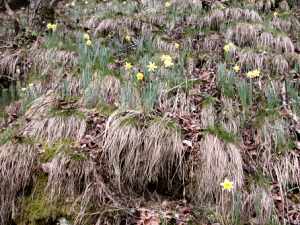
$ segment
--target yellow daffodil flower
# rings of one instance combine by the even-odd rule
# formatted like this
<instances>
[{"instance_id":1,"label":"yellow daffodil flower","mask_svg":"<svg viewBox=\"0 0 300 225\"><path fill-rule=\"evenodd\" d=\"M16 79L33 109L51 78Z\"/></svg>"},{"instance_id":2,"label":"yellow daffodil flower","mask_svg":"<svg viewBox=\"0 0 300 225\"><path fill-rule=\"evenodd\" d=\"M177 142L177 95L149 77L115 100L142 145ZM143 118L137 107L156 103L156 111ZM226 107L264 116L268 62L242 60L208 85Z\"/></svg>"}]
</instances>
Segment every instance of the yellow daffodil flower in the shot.
<instances>
[{"instance_id":1,"label":"yellow daffodil flower","mask_svg":"<svg viewBox=\"0 0 300 225\"><path fill-rule=\"evenodd\" d=\"M71 4L71 6L73 6L74 8L75 4L75 2L74 0Z\"/></svg>"},{"instance_id":2,"label":"yellow daffodil flower","mask_svg":"<svg viewBox=\"0 0 300 225\"><path fill-rule=\"evenodd\" d=\"M29 83L29 87L31 88L35 85L33 83Z\"/></svg>"},{"instance_id":3,"label":"yellow daffodil flower","mask_svg":"<svg viewBox=\"0 0 300 225\"><path fill-rule=\"evenodd\" d=\"M125 62L125 65L124 66L126 70L129 70L133 67L131 63Z\"/></svg>"},{"instance_id":4,"label":"yellow daffodil flower","mask_svg":"<svg viewBox=\"0 0 300 225\"><path fill-rule=\"evenodd\" d=\"M221 182L221 187L222 185L223 190L230 191L233 189L233 182L230 181L226 178L222 184Z\"/></svg>"},{"instance_id":5,"label":"yellow daffodil flower","mask_svg":"<svg viewBox=\"0 0 300 225\"><path fill-rule=\"evenodd\" d=\"M166 3L165 1L165 7L167 8L171 6L171 4L168 0Z\"/></svg>"},{"instance_id":6,"label":"yellow daffodil flower","mask_svg":"<svg viewBox=\"0 0 300 225\"><path fill-rule=\"evenodd\" d=\"M275 17L277 17L278 16L278 12L274 12L273 15Z\"/></svg>"},{"instance_id":7,"label":"yellow daffodil flower","mask_svg":"<svg viewBox=\"0 0 300 225\"><path fill-rule=\"evenodd\" d=\"M137 80L142 81L144 78L144 74L140 72L139 71L136 75Z\"/></svg>"},{"instance_id":8,"label":"yellow daffodil flower","mask_svg":"<svg viewBox=\"0 0 300 225\"><path fill-rule=\"evenodd\" d=\"M50 30L54 31L52 32L56 31L57 27L57 24L48 23L47 25L47 29Z\"/></svg>"},{"instance_id":9,"label":"yellow daffodil flower","mask_svg":"<svg viewBox=\"0 0 300 225\"><path fill-rule=\"evenodd\" d=\"M56 31L57 28L57 24L52 24L52 30L55 31Z\"/></svg>"},{"instance_id":10,"label":"yellow daffodil flower","mask_svg":"<svg viewBox=\"0 0 300 225\"><path fill-rule=\"evenodd\" d=\"M161 61L165 62L163 61L172 61L172 57L169 55L163 55L160 57Z\"/></svg>"},{"instance_id":11,"label":"yellow daffodil flower","mask_svg":"<svg viewBox=\"0 0 300 225\"><path fill-rule=\"evenodd\" d=\"M131 36L130 35L126 35L125 38L126 41L130 42L131 40Z\"/></svg>"},{"instance_id":12,"label":"yellow daffodil flower","mask_svg":"<svg viewBox=\"0 0 300 225\"><path fill-rule=\"evenodd\" d=\"M149 72L152 72L156 70L157 68L156 64L152 62L150 62L147 66Z\"/></svg>"},{"instance_id":13,"label":"yellow daffodil flower","mask_svg":"<svg viewBox=\"0 0 300 225\"><path fill-rule=\"evenodd\" d=\"M229 43L224 46L224 50L225 52L229 52L231 49L235 48L235 45L234 44L230 42L231 43Z\"/></svg>"},{"instance_id":14,"label":"yellow daffodil flower","mask_svg":"<svg viewBox=\"0 0 300 225\"><path fill-rule=\"evenodd\" d=\"M84 40L90 40L90 37L88 33L85 33L83 36Z\"/></svg>"},{"instance_id":15,"label":"yellow daffodil flower","mask_svg":"<svg viewBox=\"0 0 300 225\"><path fill-rule=\"evenodd\" d=\"M178 49L179 49L180 45L177 43L175 43L175 48Z\"/></svg>"},{"instance_id":16,"label":"yellow daffodil flower","mask_svg":"<svg viewBox=\"0 0 300 225\"><path fill-rule=\"evenodd\" d=\"M237 74L240 70L240 66L236 65L233 67L233 69Z\"/></svg>"},{"instance_id":17,"label":"yellow daffodil flower","mask_svg":"<svg viewBox=\"0 0 300 225\"><path fill-rule=\"evenodd\" d=\"M172 59L168 59L164 61L165 68L166 67L170 67L174 65L174 62L173 64Z\"/></svg>"},{"instance_id":18,"label":"yellow daffodil flower","mask_svg":"<svg viewBox=\"0 0 300 225\"><path fill-rule=\"evenodd\" d=\"M247 75L247 77L252 79L253 78L259 77L260 75L260 70L256 69L257 70L254 70L247 72L246 77Z\"/></svg>"},{"instance_id":19,"label":"yellow daffodil flower","mask_svg":"<svg viewBox=\"0 0 300 225\"><path fill-rule=\"evenodd\" d=\"M47 24L47 29L50 30L52 29L52 24L50 23Z\"/></svg>"},{"instance_id":20,"label":"yellow daffodil flower","mask_svg":"<svg viewBox=\"0 0 300 225\"><path fill-rule=\"evenodd\" d=\"M86 42L86 46L91 46L92 45L92 41L91 40L87 40Z\"/></svg>"},{"instance_id":21,"label":"yellow daffodil flower","mask_svg":"<svg viewBox=\"0 0 300 225\"><path fill-rule=\"evenodd\" d=\"M88 1L85 1L85 4L88 4Z\"/></svg>"},{"instance_id":22,"label":"yellow daffodil flower","mask_svg":"<svg viewBox=\"0 0 300 225\"><path fill-rule=\"evenodd\" d=\"M159 58L163 61L165 67L170 67L174 65L174 63L172 61L172 57L169 55L163 55Z\"/></svg>"},{"instance_id":23,"label":"yellow daffodil flower","mask_svg":"<svg viewBox=\"0 0 300 225\"><path fill-rule=\"evenodd\" d=\"M21 87L21 91L24 92L27 90L27 89L23 87L22 89Z\"/></svg>"}]
</instances>

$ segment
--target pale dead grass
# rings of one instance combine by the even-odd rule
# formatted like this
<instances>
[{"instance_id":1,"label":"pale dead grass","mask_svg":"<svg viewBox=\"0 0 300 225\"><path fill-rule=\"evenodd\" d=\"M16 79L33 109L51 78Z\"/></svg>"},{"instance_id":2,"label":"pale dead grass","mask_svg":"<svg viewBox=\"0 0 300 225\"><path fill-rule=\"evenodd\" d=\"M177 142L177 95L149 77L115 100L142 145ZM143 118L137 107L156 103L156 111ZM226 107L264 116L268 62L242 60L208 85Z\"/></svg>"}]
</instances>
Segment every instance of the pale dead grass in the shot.
<instances>
[{"instance_id":1,"label":"pale dead grass","mask_svg":"<svg viewBox=\"0 0 300 225\"><path fill-rule=\"evenodd\" d=\"M30 182L32 178L34 168L36 164L37 156L37 152L33 146L24 144L18 144L8 143L0 147L0 224L7 224L8 220L15 214L17 209L16 202L17 198L22 196L25 189Z\"/></svg>"},{"instance_id":2,"label":"pale dead grass","mask_svg":"<svg viewBox=\"0 0 300 225\"><path fill-rule=\"evenodd\" d=\"M242 187L244 181L243 166L243 161L241 157L241 150L234 143L226 143L222 141L217 137L211 134L205 134L199 145L200 147L200 161L197 168L192 173L193 177L192 178L195 182L194 190L196 194L195 199L196 202L209 201L217 200L219 202L222 190L220 185L226 177L227 178L233 181L235 190ZM201 116L201 122L203 127L206 128L213 126L216 118L216 113L211 103L202 109Z\"/></svg>"},{"instance_id":3,"label":"pale dead grass","mask_svg":"<svg viewBox=\"0 0 300 225\"><path fill-rule=\"evenodd\" d=\"M86 130L86 124L85 119L77 115L50 115L50 111L51 109L55 110L55 105L57 104L57 100L53 91L49 91L47 94L40 97L35 100L25 114L25 119L26 117L29 121L23 126L22 133L24 136L38 139L46 141L49 143L53 143L61 139L78 139L82 138Z\"/></svg>"},{"instance_id":4,"label":"pale dead grass","mask_svg":"<svg viewBox=\"0 0 300 225\"><path fill-rule=\"evenodd\" d=\"M47 143L53 143L61 139L66 139L79 140L83 137L86 130L86 124L85 120L72 115L67 117L63 116L58 116L46 118L38 120L32 120L26 124L23 130L23 135L27 137L35 138L39 140L47 141Z\"/></svg>"},{"instance_id":5,"label":"pale dead grass","mask_svg":"<svg viewBox=\"0 0 300 225\"><path fill-rule=\"evenodd\" d=\"M146 186L150 182L158 182L159 179L163 179L164 182L172 183L173 178L178 175L182 162L183 150L180 133L170 120L166 118L158 118L150 122L149 126L145 126L141 120L144 115L139 112L131 112L122 113L115 113L111 115L107 122L104 149L110 165L112 165L113 172L120 187L128 182L129 185L135 187L139 190Z\"/></svg>"},{"instance_id":6,"label":"pale dead grass","mask_svg":"<svg viewBox=\"0 0 300 225\"><path fill-rule=\"evenodd\" d=\"M95 163L89 160L81 158L79 157L84 157L80 155L76 156L71 154L77 154L74 152L60 152L49 162L43 165L48 174L48 180L46 188L47 193L50 200L56 200L60 198L68 197L74 200L75 198L83 192L92 181L95 171Z\"/></svg>"},{"instance_id":7,"label":"pale dead grass","mask_svg":"<svg viewBox=\"0 0 300 225\"><path fill-rule=\"evenodd\" d=\"M17 66L20 64L24 61L23 59L23 55L21 55L25 53L20 50L15 52L8 51L4 52L1 54L0 55L0 74L8 76L10 79L17 80L19 79L18 74L17 72L16 74Z\"/></svg>"},{"instance_id":8,"label":"pale dead grass","mask_svg":"<svg viewBox=\"0 0 300 225\"><path fill-rule=\"evenodd\" d=\"M75 52L68 51L55 49L43 49L35 47L31 47L33 48L30 51L30 57L31 57L33 61L33 65L34 65L36 70L40 72L42 74L46 74L51 71L52 71L54 67L58 65L63 66L73 66L77 63L78 59L78 57Z\"/></svg>"}]
</instances>

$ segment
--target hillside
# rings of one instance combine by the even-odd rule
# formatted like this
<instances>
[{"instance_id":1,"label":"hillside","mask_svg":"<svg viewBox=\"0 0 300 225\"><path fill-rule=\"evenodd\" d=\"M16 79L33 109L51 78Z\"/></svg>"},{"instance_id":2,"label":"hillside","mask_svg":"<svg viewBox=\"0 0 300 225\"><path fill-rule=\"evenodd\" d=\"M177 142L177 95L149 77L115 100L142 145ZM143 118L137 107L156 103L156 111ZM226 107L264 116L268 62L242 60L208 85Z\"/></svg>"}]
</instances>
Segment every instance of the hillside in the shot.
<instances>
[{"instance_id":1,"label":"hillside","mask_svg":"<svg viewBox=\"0 0 300 225\"><path fill-rule=\"evenodd\" d=\"M300 225L300 0L90 0L58 1L32 0L28 1L0 0L0 225L123 225L127 224L146 225L172 224L187 225Z\"/></svg>"}]
</instances>

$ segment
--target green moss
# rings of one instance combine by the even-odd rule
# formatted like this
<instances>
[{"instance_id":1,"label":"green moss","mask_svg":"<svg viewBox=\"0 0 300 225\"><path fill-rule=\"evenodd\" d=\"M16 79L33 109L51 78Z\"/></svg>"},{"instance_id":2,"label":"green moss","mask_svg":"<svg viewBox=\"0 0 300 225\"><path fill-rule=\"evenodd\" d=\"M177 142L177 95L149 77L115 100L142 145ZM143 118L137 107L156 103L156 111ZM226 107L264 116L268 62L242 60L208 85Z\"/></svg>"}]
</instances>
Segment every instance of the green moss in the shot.
<instances>
[{"instance_id":1,"label":"green moss","mask_svg":"<svg viewBox=\"0 0 300 225\"><path fill-rule=\"evenodd\" d=\"M105 116L109 116L118 108L115 106L103 103L99 104L97 107L97 111L101 113L100 114L104 115Z\"/></svg>"},{"instance_id":2,"label":"green moss","mask_svg":"<svg viewBox=\"0 0 300 225\"><path fill-rule=\"evenodd\" d=\"M45 190L48 178L44 173L37 178L36 186L35 184L33 191L31 195L24 198L22 204L23 202L23 210L22 215L18 218L17 223L20 225L46 225L54 223L57 219L61 217L65 217L69 218L72 216L69 212L70 205L62 202L50 203L48 199Z\"/></svg>"},{"instance_id":3,"label":"green moss","mask_svg":"<svg viewBox=\"0 0 300 225\"><path fill-rule=\"evenodd\" d=\"M215 125L217 126L211 126L204 130L206 132L216 136L220 139L227 143L235 143L237 140L236 135L227 131L220 125Z\"/></svg>"},{"instance_id":4,"label":"green moss","mask_svg":"<svg viewBox=\"0 0 300 225\"><path fill-rule=\"evenodd\" d=\"M77 109L73 108L67 109L58 109L52 108L51 110L50 108L49 115L55 117L57 116L62 117L67 117L74 116L79 118L80 119L85 119L85 114Z\"/></svg>"},{"instance_id":5,"label":"green moss","mask_svg":"<svg viewBox=\"0 0 300 225\"><path fill-rule=\"evenodd\" d=\"M74 145L74 142L68 139L64 139L57 142L53 145L47 145L47 143L44 147L44 151L40 158L41 162L48 162L52 160L57 154L62 153L69 156L71 160L78 161L85 160L88 158L82 153L75 152L71 147Z\"/></svg>"},{"instance_id":6,"label":"green moss","mask_svg":"<svg viewBox=\"0 0 300 225\"><path fill-rule=\"evenodd\" d=\"M257 169L253 174L248 174L250 175L246 176L247 183L249 184L249 188L252 185L268 188L272 183L272 179L264 174L262 170L261 169Z\"/></svg>"},{"instance_id":7,"label":"green moss","mask_svg":"<svg viewBox=\"0 0 300 225\"><path fill-rule=\"evenodd\" d=\"M41 161L43 162L47 162L52 160L58 153L62 152L66 152L70 151L70 146L72 145L72 141L68 139L64 139L57 142L53 145L48 145L46 144L45 148L44 146L44 151L42 155L41 156Z\"/></svg>"}]
</instances>

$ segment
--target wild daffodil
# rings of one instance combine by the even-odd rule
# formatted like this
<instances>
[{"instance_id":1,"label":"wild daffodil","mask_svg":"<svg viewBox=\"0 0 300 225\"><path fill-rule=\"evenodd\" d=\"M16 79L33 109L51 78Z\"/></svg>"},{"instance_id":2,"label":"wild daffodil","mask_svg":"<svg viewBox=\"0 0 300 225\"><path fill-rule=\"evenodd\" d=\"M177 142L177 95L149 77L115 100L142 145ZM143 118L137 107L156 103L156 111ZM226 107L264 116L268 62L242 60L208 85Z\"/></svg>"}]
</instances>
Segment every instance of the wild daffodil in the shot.
<instances>
[{"instance_id":1,"label":"wild daffodil","mask_svg":"<svg viewBox=\"0 0 300 225\"><path fill-rule=\"evenodd\" d=\"M49 30L56 31L57 27L57 24L48 23L47 26L48 31Z\"/></svg>"},{"instance_id":2,"label":"wild daffodil","mask_svg":"<svg viewBox=\"0 0 300 225\"><path fill-rule=\"evenodd\" d=\"M149 62L149 64L147 66L149 72L152 72L156 70L157 68L156 64L152 62Z\"/></svg>"},{"instance_id":3,"label":"wild daffodil","mask_svg":"<svg viewBox=\"0 0 300 225\"><path fill-rule=\"evenodd\" d=\"M131 36L127 34L125 37L125 40L129 42L131 41Z\"/></svg>"},{"instance_id":4,"label":"wild daffodil","mask_svg":"<svg viewBox=\"0 0 300 225\"><path fill-rule=\"evenodd\" d=\"M57 24L52 24L52 30L55 31L56 31L57 28Z\"/></svg>"},{"instance_id":5,"label":"wild daffodil","mask_svg":"<svg viewBox=\"0 0 300 225\"><path fill-rule=\"evenodd\" d=\"M92 41L91 40L87 40L86 42L86 46L91 46L92 45Z\"/></svg>"},{"instance_id":6,"label":"wild daffodil","mask_svg":"<svg viewBox=\"0 0 300 225\"><path fill-rule=\"evenodd\" d=\"M273 15L275 17L277 17L278 16L278 12L274 12Z\"/></svg>"},{"instance_id":7,"label":"wild daffodil","mask_svg":"<svg viewBox=\"0 0 300 225\"><path fill-rule=\"evenodd\" d=\"M140 72L139 71L136 75L137 80L142 81L144 78L144 74Z\"/></svg>"},{"instance_id":8,"label":"wild daffodil","mask_svg":"<svg viewBox=\"0 0 300 225\"><path fill-rule=\"evenodd\" d=\"M233 69L237 74L240 70L240 66L236 65L233 67Z\"/></svg>"},{"instance_id":9,"label":"wild daffodil","mask_svg":"<svg viewBox=\"0 0 300 225\"><path fill-rule=\"evenodd\" d=\"M246 76L251 79L254 78L261 76L260 75L260 70L256 69L257 70L254 70L247 72Z\"/></svg>"},{"instance_id":10,"label":"wild daffodil","mask_svg":"<svg viewBox=\"0 0 300 225\"><path fill-rule=\"evenodd\" d=\"M83 36L84 40L90 40L90 35L87 33L86 32Z\"/></svg>"},{"instance_id":11,"label":"wild daffodil","mask_svg":"<svg viewBox=\"0 0 300 225\"><path fill-rule=\"evenodd\" d=\"M223 47L225 48L223 48L226 53L233 49L234 47L235 49L235 45L231 42L227 44Z\"/></svg>"},{"instance_id":12,"label":"wild daffodil","mask_svg":"<svg viewBox=\"0 0 300 225\"><path fill-rule=\"evenodd\" d=\"M47 24L47 29L50 30L52 29L52 24L50 23Z\"/></svg>"},{"instance_id":13,"label":"wild daffodil","mask_svg":"<svg viewBox=\"0 0 300 225\"><path fill-rule=\"evenodd\" d=\"M164 61L164 66L166 67L170 67L174 65L174 62L173 64L172 59L169 59Z\"/></svg>"},{"instance_id":14,"label":"wild daffodil","mask_svg":"<svg viewBox=\"0 0 300 225\"><path fill-rule=\"evenodd\" d=\"M176 43L174 44L176 49L179 49L180 48L180 44Z\"/></svg>"},{"instance_id":15,"label":"wild daffodil","mask_svg":"<svg viewBox=\"0 0 300 225\"><path fill-rule=\"evenodd\" d=\"M160 58L164 64L165 67L170 67L174 65L173 60L172 62L172 57L169 55L162 55Z\"/></svg>"},{"instance_id":16,"label":"wild daffodil","mask_svg":"<svg viewBox=\"0 0 300 225\"><path fill-rule=\"evenodd\" d=\"M230 191L233 189L233 182L229 181L227 178L224 180L225 181L221 183L221 185L223 189L223 190Z\"/></svg>"},{"instance_id":17,"label":"wild daffodil","mask_svg":"<svg viewBox=\"0 0 300 225\"><path fill-rule=\"evenodd\" d=\"M124 64L125 70L129 70L133 67L131 63L127 62L125 62L125 66Z\"/></svg>"},{"instance_id":18,"label":"wild daffodil","mask_svg":"<svg viewBox=\"0 0 300 225\"><path fill-rule=\"evenodd\" d=\"M166 3L165 1L165 7L167 8L171 6L171 4L168 0Z\"/></svg>"}]
</instances>

